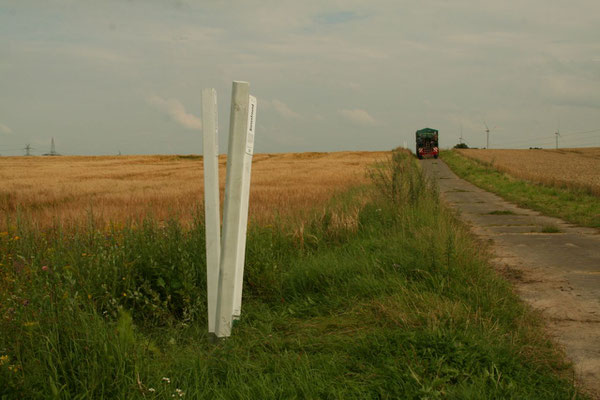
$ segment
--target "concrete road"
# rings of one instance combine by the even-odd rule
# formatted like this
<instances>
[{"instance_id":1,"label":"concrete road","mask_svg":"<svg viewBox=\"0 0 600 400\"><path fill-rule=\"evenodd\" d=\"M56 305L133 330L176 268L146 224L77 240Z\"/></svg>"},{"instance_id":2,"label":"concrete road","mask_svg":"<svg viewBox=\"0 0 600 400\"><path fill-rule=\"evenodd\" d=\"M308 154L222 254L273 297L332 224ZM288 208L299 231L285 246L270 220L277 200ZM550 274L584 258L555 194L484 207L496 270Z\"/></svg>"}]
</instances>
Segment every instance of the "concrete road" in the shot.
<instances>
[{"instance_id":1,"label":"concrete road","mask_svg":"<svg viewBox=\"0 0 600 400\"><path fill-rule=\"evenodd\" d=\"M519 295L534 308L540 310L546 319L549 331L563 347L569 359L573 361L580 382L594 398L600 398L600 232L594 229L578 227L556 218L544 216L537 212L516 206L457 177L442 160L421 160L421 167L430 177L438 182L442 199L458 212L461 219L471 226L473 232L482 239L489 242L494 255L493 261L499 272L511 281ZM550 229L558 230L558 233L542 233Z\"/></svg>"}]
</instances>

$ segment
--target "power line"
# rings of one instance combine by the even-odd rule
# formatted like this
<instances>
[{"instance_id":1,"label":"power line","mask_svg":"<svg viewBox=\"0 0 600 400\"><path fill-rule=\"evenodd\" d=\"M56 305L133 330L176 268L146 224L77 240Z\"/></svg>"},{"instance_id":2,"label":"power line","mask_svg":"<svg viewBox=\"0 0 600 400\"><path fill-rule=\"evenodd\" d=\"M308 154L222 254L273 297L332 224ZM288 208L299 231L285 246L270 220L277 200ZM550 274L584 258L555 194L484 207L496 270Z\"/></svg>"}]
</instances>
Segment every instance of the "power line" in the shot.
<instances>
[{"instance_id":1,"label":"power line","mask_svg":"<svg viewBox=\"0 0 600 400\"><path fill-rule=\"evenodd\" d=\"M512 139L513 140L500 141L499 145L513 145L518 146L522 143L533 143L542 139L547 139L549 144L551 136L549 134L544 136L540 136L528 138ZM600 132L600 128L595 130L583 131L564 134L560 134L561 138L564 137L569 137L583 135L588 135L593 133ZM545 141L541 143L547 143Z\"/></svg>"},{"instance_id":2,"label":"power line","mask_svg":"<svg viewBox=\"0 0 600 400\"><path fill-rule=\"evenodd\" d=\"M521 143L537 141L544 139L548 139L550 137L548 136L538 136L540 137L526 138L516 139L501 141L499 143L500 145L505 144Z\"/></svg>"},{"instance_id":3,"label":"power line","mask_svg":"<svg viewBox=\"0 0 600 400\"><path fill-rule=\"evenodd\" d=\"M592 142L569 142L561 141L561 148L580 147L585 147L587 146L600 147L600 141ZM525 148L537 146L541 147L543 146L554 147L555 143L555 140L549 139L550 140L542 141L531 142L528 144L522 144L510 146L516 148Z\"/></svg>"},{"instance_id":4,"label":"power line","mask_svg":"<svg viewBox=\"0 0 600 400\"><path fill-rule=\"evenodd\" d=\"M560 135L563 136L570 136L584 134L599 132L600 132L600 129L596 129L594 130L584 131L578 132L574 132Z\"/></svg>"},{"instance_id":5,"label":"power line","mask_svg":"<svg viewBox=\"0 0 600 400\"><path fill-rule=\"evenodd\" d=\"M548 139L544 140L531 140L521 143L510 143L512 144L502 143L498 144L499 147L525 147L540 146L554 143L553 139L548 140Z\"/></svg>"},{"instance_id":6,"label":"power line","mask_svg":"<svg viewBox=\"0 0 600 400\"><path fill-rule=\"evenodd\" d=\"M585 146L589 146L600 147L600 141L594 141L596 142L579 143L574 145L576 146L580 146L584 147Z\"/></svg>"}]
</instances>

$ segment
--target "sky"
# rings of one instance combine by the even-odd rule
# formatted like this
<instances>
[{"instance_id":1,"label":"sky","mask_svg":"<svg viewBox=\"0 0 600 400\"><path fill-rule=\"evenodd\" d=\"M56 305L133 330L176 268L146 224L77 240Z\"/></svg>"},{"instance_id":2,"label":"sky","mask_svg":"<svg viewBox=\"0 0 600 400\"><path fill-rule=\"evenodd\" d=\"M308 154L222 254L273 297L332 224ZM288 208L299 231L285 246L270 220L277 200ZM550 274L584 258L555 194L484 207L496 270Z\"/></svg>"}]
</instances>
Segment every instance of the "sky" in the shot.
<instances>
[{"instance_id":1,"label":"sky","mask_svg":"<svg viewBox=\"0 0 600 400\"><path fill-rule=\"evenodd\" d=\"M48 152L53 137L58 153L74 155L153 154L202 154L201 90L214 87L218 94L220 150L226 152L232 80L249 81L252 94L258 99L255 153L364 150L389 150L398 146L414 147L414 131L426 127L439 129L441 147L453 147L462 137L470 147L486 147L485 124L490 127L490 148L555 147L555 131L560 130L560 147L600 146L600 3L596 0L561 0L495 1L461 0L443 1L331 0L327 1L245 0L218 1L164 0L0 0L0 155L22 155L24 147L30 143L33 155Z\"/></svg>"}]
</instances>

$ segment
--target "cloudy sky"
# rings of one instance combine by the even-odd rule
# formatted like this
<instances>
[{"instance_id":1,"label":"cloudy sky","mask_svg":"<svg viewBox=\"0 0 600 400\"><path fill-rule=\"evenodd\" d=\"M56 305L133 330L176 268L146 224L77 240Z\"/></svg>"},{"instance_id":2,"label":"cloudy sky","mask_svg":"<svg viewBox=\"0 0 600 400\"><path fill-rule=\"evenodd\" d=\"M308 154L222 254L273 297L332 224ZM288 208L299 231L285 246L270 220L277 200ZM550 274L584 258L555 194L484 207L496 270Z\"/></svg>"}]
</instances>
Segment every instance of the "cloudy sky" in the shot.
<instances>
[{"instance_id":1,"label":"cloudy sky","mask_svg":"<svg viewBox=\"0 0 600 400\"><path fill-rule=\"evenodd\" d=\"M66 154L202 153L201 89L212 86L218 91L221 150L226 148L231 81L247 80L258 100L256 152L363 150L386 150L406 143L412 149L416 130L425 127L439 128L442 147L456 144L461 134L470 146L485 146L484 120L491 127L490 147L554 146L554 131L560 126L562 146L600 145L600 4L597 0L453 1L399 1L345 0L315 1L255 0L251 1L177 0L61 0L0 0L0 155L19 155L26 144L33 146L35 155L48 151L52 136L59 152Z\"/></svg>"}]
</instances>

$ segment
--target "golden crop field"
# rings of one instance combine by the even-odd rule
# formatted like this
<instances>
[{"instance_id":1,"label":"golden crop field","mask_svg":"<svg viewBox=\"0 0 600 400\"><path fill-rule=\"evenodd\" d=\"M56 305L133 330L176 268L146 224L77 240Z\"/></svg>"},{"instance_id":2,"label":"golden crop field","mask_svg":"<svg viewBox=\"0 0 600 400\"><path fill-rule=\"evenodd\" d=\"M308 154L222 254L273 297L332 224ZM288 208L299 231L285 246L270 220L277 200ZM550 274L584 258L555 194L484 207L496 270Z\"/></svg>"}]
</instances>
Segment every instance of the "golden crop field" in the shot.
<instances>
[{"instance_id":1,"label":"golden crop field","mask_svg":"<svg viewBox=\"0 0 600 400\"><path fill-rule=\"evenodd\" d=\"M584 189L600 197L600 147L594 148L578 148L551 150L534 149L530 150L476 149L463 149L457 150L461 155L491 164L499 170L519 178L548 185Z\"/></svg>"},{"instance_id":2,"label":"golden crop field","mask_svg":"<svg viewBox=\"0 0 600 400\"><path fill-rule=\"evenodd\" d=\"M4 215L0 225L5 225L8 217L14 219L17 214L25 215L40 227L49 226L56 222L64 224L83 224L93 215L95 221L120 223L143 218L148 215L159 220L175 217L188 222L198 210L202 216L203 182L202 158L195 156L156 156L44 157L0 157L0 214ZM306 153L256 154L253 159L250 206L250 221L265 222L277 215L286 216L323 206L334 194L367 180L366 166L387 156L388 152L337 152L333 153ZM220 156L221 201L224 192L226 157Z\"/></svg>"}]
</instances>

